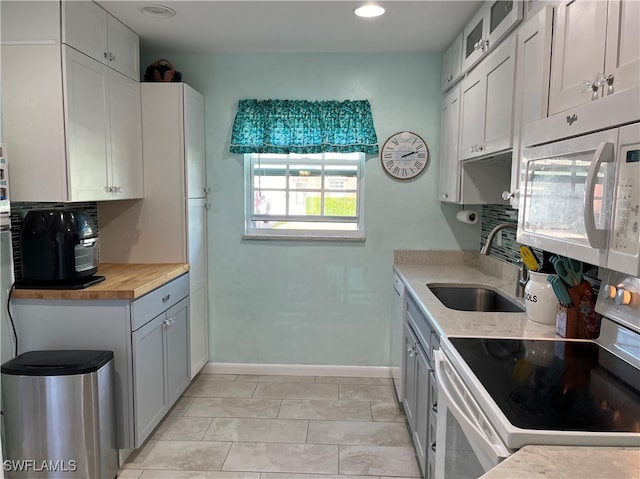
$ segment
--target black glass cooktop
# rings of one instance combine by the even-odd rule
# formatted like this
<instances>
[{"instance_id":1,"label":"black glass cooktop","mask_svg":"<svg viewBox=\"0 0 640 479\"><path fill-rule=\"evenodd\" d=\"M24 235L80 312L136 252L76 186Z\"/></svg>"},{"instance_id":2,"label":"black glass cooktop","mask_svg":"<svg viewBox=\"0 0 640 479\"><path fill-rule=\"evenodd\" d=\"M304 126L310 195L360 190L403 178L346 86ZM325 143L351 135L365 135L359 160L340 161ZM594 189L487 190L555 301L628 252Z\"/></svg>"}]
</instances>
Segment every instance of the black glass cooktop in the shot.
<instances>
[{"instance_id":1,"label":"black glass cooktop","mask_svg":"<svg viewBox=\"0 0 640 479\"><path fill-rule=\"evenodd\" d=\"M595 343L590 342L463 338L449 338L451 342L510 422L517 427L525 429L604 432L640 432L640 371L617 357Z\"/></svg>"}]
</instances>

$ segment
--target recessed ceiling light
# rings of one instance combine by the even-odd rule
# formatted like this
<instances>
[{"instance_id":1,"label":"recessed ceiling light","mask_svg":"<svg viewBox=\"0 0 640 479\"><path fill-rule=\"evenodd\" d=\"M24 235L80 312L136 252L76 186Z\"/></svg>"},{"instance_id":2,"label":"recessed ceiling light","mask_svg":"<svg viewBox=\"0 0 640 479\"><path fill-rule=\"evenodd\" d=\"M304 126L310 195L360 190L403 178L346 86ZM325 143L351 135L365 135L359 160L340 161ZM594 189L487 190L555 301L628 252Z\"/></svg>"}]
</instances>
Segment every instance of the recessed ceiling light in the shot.
<instances>
[{"instance_id":1,"label":"recessed ceiling light","mask_svg":"<svg viewBox=\"0 0 640 479\"><path fill-rule=\"evenodd\" d=\"M354 12L357 16L368 18L380 16L385 13L385 9L379 5L371 4L366 4L355 9Z\"/></svg>"},{"instance_id":2,"label":"recessed ceiling light","mask_svg":"<svg viewBox=\"0 0 640 479\"><path fill-rule=\"evenodd\" d=\"M147 5L140 8L140 11L144 14L154 17L165 18L173 17L177 13L172 9L163 5Z\"/></svg>"}]
</instances>

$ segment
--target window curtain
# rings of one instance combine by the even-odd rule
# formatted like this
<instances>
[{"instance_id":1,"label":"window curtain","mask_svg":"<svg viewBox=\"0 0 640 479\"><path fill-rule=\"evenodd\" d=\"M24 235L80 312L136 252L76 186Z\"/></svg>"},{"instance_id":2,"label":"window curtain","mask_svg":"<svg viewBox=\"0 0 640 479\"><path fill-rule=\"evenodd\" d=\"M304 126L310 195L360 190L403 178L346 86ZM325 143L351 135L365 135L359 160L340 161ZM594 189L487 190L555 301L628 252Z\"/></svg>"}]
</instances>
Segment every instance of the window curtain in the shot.
<instances>
[{"instance_id":1,"label":"window curtain","mask_svg":"<svg viewBox=\"0 0 640 479\"><path fill-rule=\"evenodd\" d=\"M258 100L257 100L256 99L240 100L232 131L230 152L239 154L252 153L312 153L335 152L339 153L362 152L369 154L378 154L378 145L369 102L365 100L351 101Z\"/></svg>"}]
</instances>

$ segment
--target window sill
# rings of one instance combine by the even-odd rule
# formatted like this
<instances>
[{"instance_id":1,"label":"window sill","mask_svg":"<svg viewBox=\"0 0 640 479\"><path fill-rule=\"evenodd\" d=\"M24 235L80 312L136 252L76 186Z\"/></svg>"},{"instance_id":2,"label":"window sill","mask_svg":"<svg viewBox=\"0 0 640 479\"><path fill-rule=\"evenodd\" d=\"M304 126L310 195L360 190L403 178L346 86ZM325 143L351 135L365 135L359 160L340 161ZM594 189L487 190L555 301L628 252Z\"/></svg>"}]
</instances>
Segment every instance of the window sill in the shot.
<instances>
[{"instance_id":1,"label":"window sill","mask_svg":"<svg viewBox=\"0 0 640 479\"><path fill-rule=\"evenodd\" d=\"M265 240L272 241L276 240L283 241L325 241L348 242L366 242L366 236L331 236L323 235L323 236L307 234L301 235L280 235L258 234L246 234L242 235L242 240Z\"/></svg>"}]
</instances>

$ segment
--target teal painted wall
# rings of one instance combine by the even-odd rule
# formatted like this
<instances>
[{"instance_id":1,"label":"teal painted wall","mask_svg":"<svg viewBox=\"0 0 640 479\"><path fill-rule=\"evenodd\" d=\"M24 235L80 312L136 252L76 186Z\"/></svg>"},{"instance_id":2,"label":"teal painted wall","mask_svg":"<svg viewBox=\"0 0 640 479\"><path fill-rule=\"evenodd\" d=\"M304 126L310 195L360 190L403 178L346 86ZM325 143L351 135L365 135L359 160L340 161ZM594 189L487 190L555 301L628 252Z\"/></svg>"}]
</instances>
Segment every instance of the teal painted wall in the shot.
<instances>
[{"instance_id":1,"label":"teal painted wall","mask_svg":"<svg viewBox=\"0 0 640 479\"><path fill-rule=\"evenodd\" d=\"M458 206L440 204L437 197L440 121L440 54L404 53L400 54L324 54L216 55L184 54L167 56L183 75L183 80L205 95L207 171L211 208L209 212L210 331L211 361L226 362L387 366L389 361L389 323L392 307L392 266L394 249L479 249L480 224L468 225L455 221ZM384 173L376 156L366 161L364 206L366 243L269 241L243 241L243 157L229 153L229 138L239 98L324 100L369 99L380 145L396 131L409 130L420 134L429 145L431 160L427 170L417 180L406 182L393 180ZM143 66L160 57L142 57Z\"/></svg>"}]
</instances>

